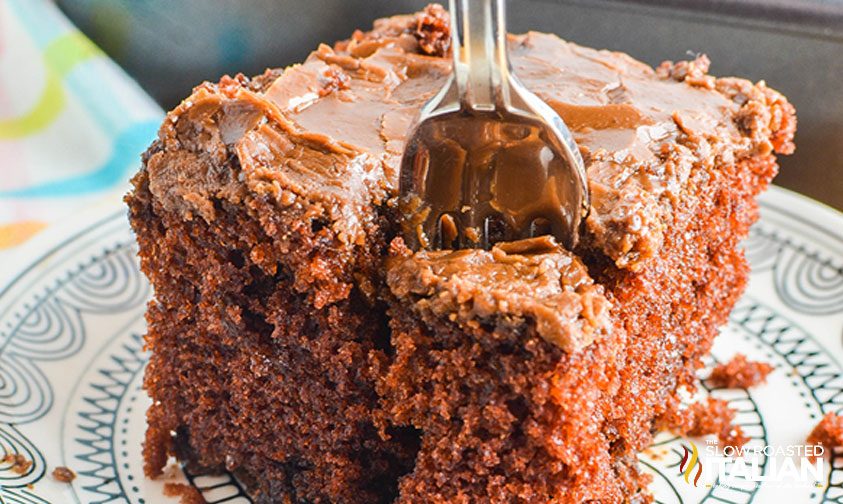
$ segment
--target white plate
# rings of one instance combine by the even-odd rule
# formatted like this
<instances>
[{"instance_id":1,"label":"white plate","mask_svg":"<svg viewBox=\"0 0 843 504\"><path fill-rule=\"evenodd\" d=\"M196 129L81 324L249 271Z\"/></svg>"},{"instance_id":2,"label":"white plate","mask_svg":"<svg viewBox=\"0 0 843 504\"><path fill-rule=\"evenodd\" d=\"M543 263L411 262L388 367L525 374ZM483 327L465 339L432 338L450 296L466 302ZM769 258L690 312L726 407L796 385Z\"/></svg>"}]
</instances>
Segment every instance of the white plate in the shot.
<instances>
[{"instance_id":1,"label":"white plate","mask_svg":"<svg viewBox=\"0 0 843 504\"><path fill-rule=\"evenodd\" d=\"M145 427L144 412L150 401L140 387L146 354L142 351L143 315L151 289L137 268L135 244L121 207L98 208L35 240L20 252L29 266L12 269L0 264L0 420L0 453L21 453L33 464L23 475L13 471L9 464L0 462L0 497L5 504L54 502L157 504L177 501L163 496L163 483L143 478L140 445ZM774 188L762 197L762 215L746 244L753 269L750 284L714 348L710 363L728 360L736 351L776 365L767 385L748 390L705 390L727 400L739 412L737 420L752 439L748 446L777 448L800 444L824 413L843 408L843 215L783 189ZM651 488L659 502L810 503L843 501L843 455L824 462L820 479L782 476L783 457L772 452L744 456L758 462L757 474L729 472L737 459L727 459L728 483L720 480L710 440L676 438L662 433L641 460L654 479ZM237 482L229 476L206 477L179 473L171 478L194 483L212 503L249 502ZM700 456L687 483L679 468L685 450L697 445ZM57 483L49 474L57 466L67 466L79 474L72 484ZM696 487L692 481L698 470L703 474Z\"/></svg>"}]
</instances>

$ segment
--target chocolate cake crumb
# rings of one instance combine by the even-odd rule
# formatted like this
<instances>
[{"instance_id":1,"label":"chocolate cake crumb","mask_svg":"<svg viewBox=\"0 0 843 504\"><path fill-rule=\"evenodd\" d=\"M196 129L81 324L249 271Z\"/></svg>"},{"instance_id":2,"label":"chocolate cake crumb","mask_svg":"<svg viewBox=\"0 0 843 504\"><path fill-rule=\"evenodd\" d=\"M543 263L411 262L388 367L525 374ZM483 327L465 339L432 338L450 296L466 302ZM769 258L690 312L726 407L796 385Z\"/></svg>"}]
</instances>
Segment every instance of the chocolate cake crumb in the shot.
<instances>
[{"instance_id":1,"label":"chocolate cake crumb","mask_svg":"<svg viewBox=\"0 0 843 504\"><path fill-rule=\"evenodd\" d=\"M429 4L423 11L418 13L416 17L416 25L414 33L418 41L420 49L426 54L441 57L447 54L450 48L451 39L450 38L449 15L447 11L439 4Z\"/></svg>"},{"instance_id":2,"label":"chocolate cake crumb","mask_svg":"<svg viewBox=\"0 0 843 504\"><path fill-rule=\"evenodd\" d=\"M338 67L334 66L330 66L319 78L320 83L322 87L319 91L319 96L323 97L335 91L349 89L350 77Z\"/></svg>"},{"instance_id":3,"label":"chocolate cake crumb","mask_svg":"<svg viewBox=\"0 0 843 504\"><path fill-rule=\"evenodd\" d=\"M67 483L71 483L76 477L76 473L72 470L64 466L58 466L52 471L52 475L54 479L60 482Z\"/></svg>"},{"instance_id":4,"label":"chocolate cake crumb","mask_svg":"<svg viewBox=\"0 0 843 504\"><path fill-rule=\"evenodd\" d=\"M250 87L251 81L248 77L241 73L237 73L233 78L229 75L225 75L221 77L218 83L218 89L225 94L230 95L238 89L245 87Z\"/></svg>"},{"instance_id":5,"label":"chocolate cake crumb","mask_svg":"<svg viewBox=\"0 0 843 504\"><path fill-rule=\"evenodd\" d=\"M685 82L692 86L708 89L714 89L716 80L713 76L708 75L710 64L710 60L706 55L702 54L697 56L693 61L680 61L675 63L671 61L665 61L656 69L657 75L664 79L672 79L678 82Z\"/></svg>"},{"instance_id":6,"label":"chocolate cake crumb","mask_svg":"<svg viewBox=\"0 0 843 504\"><path fill-rule=\"evenodd\" d=\"M713 434L726 446L740 447L750 440L744 434L740 426L733 425L735 411L731 409L726 401L709 397L707 400L691 404L687 409L679 412L674 429L682 435L697 437Z\"/></svg>"},{"instance_id":7,"label":"chocolate cake crumb","mask_svg":"<svg viewBox=\"0 0 843 504\"><path fill-rule=\"evenodd\" d=\"M825 448L826 452L830 452L834 448L843 446L843 417L829 411L820 421L811 432L807 438L806 443L809 445L821 445Z\"/></svg>"},{"instance_id":8,"label":"chocolate cake crumb","mask_svg":"<svg viewBox=\"0 0 843 504\"><path fill-rule=\"evenodd\" d=\"M178 497L180 504L207 504L207 502L199 491L199 490L192 486L180 483L166 483L164 487L164 495L171 497Z\"/></svg>"},{"instance_id":9,"label":"chocolate cake crumb","mask_svg":"<svg viewBox=\"0 0 843 504\"><path fill-rule=\"evenodd\" d=\"M29 460L22 454L11 454L11 453L4 456L3 461L5 463L11 464L10 469L15 473L19 475L23 475L27 473L32 466L33 462Z\"/></svg>"},{"instance_id":10,"label":"chocolate cake crumb","mask_svg":"<svg viewBox=\"0 0 843 504\"><path fill-rule=\"evenodd\" d=\"M713 370L710 376L711 382L718 387L747 389L754 386L765 383L767 375L774 370L773 366L767 363L756 361L749 361L744 354L737 354L727 363L717 365Z\"/></svg>"}]
</instances>

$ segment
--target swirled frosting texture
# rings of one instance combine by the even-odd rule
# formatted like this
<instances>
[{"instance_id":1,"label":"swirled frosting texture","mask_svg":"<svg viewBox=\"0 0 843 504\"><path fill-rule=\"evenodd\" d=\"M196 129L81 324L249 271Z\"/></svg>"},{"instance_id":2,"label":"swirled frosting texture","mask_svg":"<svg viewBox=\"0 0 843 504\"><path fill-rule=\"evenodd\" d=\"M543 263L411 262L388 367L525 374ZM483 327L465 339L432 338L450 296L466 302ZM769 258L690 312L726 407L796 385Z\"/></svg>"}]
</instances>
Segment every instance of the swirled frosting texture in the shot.
<instances>
[{"instance_id":1,"label":"swirled frosting texture","mask_svg":"<svg viewBox=\"0 0 843 504\"><path fill-rule=\"evenodd\" d=\"M330 230L337 256L346 258L349 270L354 268L355 249L360 251L395 192L401 154L408 130L422 104L441 88L450 73L445 18L428 12L379 20L371 32L356 32L351 39L330 46L322 45L303 63L250 80L240 76L201 86L170 114L161 129L159 146L147 163L151 191L163 204L182 212L188 218L214 219L215 202L267 198L299 218ZM708 75L708 60L702 56L691 62L667 63L655 70L623 54L586 48L547 34L531 32L508 39L515 75L562 116L574 133L586 162L592 204L578 252L606 256L617 268L640 272L662 247L665 230L674 224L675 208L679 203L692 207L706 175L748 156L791 152L795 121L792 108L780 94L760 84L732 78L716 79Z\"/></svg>"}]
</instances>

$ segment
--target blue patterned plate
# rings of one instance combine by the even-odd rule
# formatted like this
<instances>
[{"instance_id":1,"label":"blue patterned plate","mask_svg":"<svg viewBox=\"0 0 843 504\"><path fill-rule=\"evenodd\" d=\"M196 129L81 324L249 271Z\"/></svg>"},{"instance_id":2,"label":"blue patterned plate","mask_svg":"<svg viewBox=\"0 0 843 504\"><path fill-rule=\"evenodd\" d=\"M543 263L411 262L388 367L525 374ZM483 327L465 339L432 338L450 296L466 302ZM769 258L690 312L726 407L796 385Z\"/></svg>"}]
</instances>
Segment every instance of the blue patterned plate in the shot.
<instances>
[{"instance_id":1,"label":"blue patterned plate","mask_svg":"<svg viewBox=\"0 0 843 504\"><path fill-rule=\"evenodd\" d=\"M209 503L249 503L240 485L230 476L191 475L174 466L164 481L151 481L143 478L140 445L145 427L144 412L150 401L141 388L143 366L147 357L142 347L145 304L151 290L137 266L135 245L121 207L97 208L29 244L21 253L23 268L12 271L4 264L0 273L0 503L116 503L149 504L178 502L162 493L165 480L197 486ZM843 454L833 454L817 465L781 450L802 446L807 435L824 413L843 410L843 216L797 194L773 187L762 199L762 216L745 244L753 269L749 287L717 341L707 368L739 352L776 366L766 385L748 391L717 389L705 379L709 371L702 370L703 394L727 400L738 412L736 420L750 439L748 452L725 458L712 439L685 439L662 433L641 460L653 477L651 488L660 503L800 503L843 502ZM50 474L58 465L73 469L78 475L71 484L57 482ZM7 455L22 455L26 463L15 465Z\"/></svg>"}]
</instances>

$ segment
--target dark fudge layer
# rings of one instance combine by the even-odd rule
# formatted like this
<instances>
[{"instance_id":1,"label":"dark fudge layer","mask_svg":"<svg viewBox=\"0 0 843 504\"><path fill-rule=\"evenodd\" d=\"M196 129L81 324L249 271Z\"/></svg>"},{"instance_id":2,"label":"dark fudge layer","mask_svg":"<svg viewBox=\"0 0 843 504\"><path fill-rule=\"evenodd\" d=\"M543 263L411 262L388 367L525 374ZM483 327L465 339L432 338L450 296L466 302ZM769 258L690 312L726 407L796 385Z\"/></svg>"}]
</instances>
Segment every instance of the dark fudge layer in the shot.
<instances>
[{"instance_id":1,"label":"dark fudge layer","mask_svg":"<svg viewBox=\"0 0 843 504\"><path fill-rule=\"evenodd\" d=\"M564 502L632 500L642 497L636 455L677 407L676 387L692 385L693 373L746 281L746 264L737 246L756 214L754 199L776 172L774 152L792 151L793 109L782 96L760 84L707 76L707 59L664 65L655 71L625 55L580 47L549 35L532 33L509 40L518 77L562 115L574 132L587 164L593 204L579 248L571 254L553 246L543 251L508 244L496 251L459 253L443 263L438 254L412 254L392 240L400 230L393 198L404 137L418 108L441 86L448 74L447 25L441 11L431 7L423 13L377 21L374 30L313 53L305 63L250 79L240 76L201 86L168 116L127 198L144 270L156 289L148 311L147 343L152 354L144 382L153 399L145 448L147 475L158 475L170 454L203 468L233 470L248 483L258 502ZM479 265L505 275L477 275Z\"/></svg>"}]
</instances>

